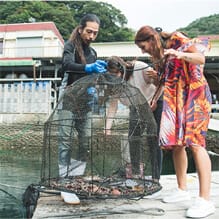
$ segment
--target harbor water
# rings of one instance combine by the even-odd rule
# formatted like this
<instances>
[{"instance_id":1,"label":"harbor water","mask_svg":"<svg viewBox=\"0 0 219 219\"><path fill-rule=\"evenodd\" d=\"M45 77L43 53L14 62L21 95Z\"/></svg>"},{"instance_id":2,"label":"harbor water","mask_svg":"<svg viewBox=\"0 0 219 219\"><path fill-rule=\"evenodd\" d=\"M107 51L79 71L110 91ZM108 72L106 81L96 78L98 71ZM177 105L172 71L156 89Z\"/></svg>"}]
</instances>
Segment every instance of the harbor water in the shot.
<instances>
[{"instance_id":1,"label":"harbor water","mask_svg":"<svg viewBox=\"0 0 219 219\"><path fill-rule=\"evenodd\" d=\"M26 218L26 210L23 206L22 197L24 192L28 185L33 184L38 184L40 180L40 168L41 166L40 157L36 157L32 158L23 156L24 157L15 157L17 156L12 154L8 155L8 159L2 158L4 156L4 152L0 151L1 156L0 171L0 218Z\"/></svg>"},{"instance_id":2,"label":"harbor water","mask_svg":"<svg viewBox=\"0 0 219 219\"><path fill-rule=\"evenodd\" d=\"M29 185L33 184L37 185L40 181L41 170L42 154L40 148L36 150L37 145L34 145L35 149L21 148L18 149L12 146L6 147L0 147L0 218L4 219L22 218L26 218L26 210L23 206L22 197L26 189ZM163 159L163 167L162 174L173 174L174 172L172 161L171 153L165 151ZM219 170L219 156L210 156L212 161L212 170ZM193 161L190 155L188 172L194 172L195 170ZM34 153L29 153L29 151L34 151Z\"/></svg>"}]
</instances>

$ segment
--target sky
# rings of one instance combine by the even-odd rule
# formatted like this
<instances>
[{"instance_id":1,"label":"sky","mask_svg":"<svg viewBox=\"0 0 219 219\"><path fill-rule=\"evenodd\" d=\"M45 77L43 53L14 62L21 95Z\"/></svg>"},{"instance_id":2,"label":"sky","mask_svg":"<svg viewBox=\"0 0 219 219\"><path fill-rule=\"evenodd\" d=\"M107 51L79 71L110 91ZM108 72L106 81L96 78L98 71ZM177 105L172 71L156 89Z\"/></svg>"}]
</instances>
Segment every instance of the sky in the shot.
<instances>
[{"instance_id":1,"label":"sky","mask_svg":"<svg viewBox=\"0 0 219 219\"><path fill-rule=\"evenodd\" d=\"M113 5L117 9L121 10L122 14L124 14L128 21L127 27L137 30L142 26L147 25L154 27L161 27L165 31L171 32L177 29L188 26L192 22L202 17L205 17L216 14L219 14L219 0L98 0L96 1L106 2Z\"/></svg>"}]
</instances>

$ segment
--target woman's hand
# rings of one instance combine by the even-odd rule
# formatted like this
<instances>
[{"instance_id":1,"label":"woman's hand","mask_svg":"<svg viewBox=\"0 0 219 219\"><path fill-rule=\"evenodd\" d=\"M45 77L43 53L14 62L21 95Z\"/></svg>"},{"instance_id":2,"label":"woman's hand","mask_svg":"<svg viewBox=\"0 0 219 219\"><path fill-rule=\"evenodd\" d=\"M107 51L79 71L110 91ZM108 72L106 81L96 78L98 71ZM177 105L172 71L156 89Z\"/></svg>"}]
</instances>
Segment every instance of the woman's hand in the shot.
<instances>
[{"instance_id":1,"label":"woman's hand","mask_svg":"<svg viewBox=\"0 0 219 219\"><path fill-rule=\"evenodd\" d=\"M152 83L156 85L158 84L159 80L158 76L157 71L153 70L155 69L150 68L146 70L145 69L143 76L146 83Z\"/></svg>"},{"instance_id":2,"label":"woman's hand","mask_svg":"<svg viewBox=\"0 0 219 219\"><path fill-rule=\"evenodd\" d=\"M174 49L165 49L164 52L165 57L166 55L170 55L178 59L182 59L183 52L180 52Z\"/></svg>"},{"instance_id":3,"label":"woman's hand","mask_svg":"<svg viewBox=\"0 0 219 219\"><path fill-rule=\"evenodd\" d=\"M183 51L178 51L174 49L165 49L164 52L164 56L169 55L178 59L182 59L193 64L199 64L201 65L205 63L205 58L204 54L201 53L197 51L198 50L194 47L196 46L192 46L188 48L187 51L181 52Z\"/></svg>"},{"instance_id":4,"label":"woman's hand","mask_svg":"<svg viewBox=\"0 0 219 219\"><path fill-rule=\"evenodd\" d=\"M157 101L153 100L150 102L150 105L152 112L156 110L157 106Z\"/></svg>"},{"instance_id":5,"label":"woman's hand","mask_svg":"<svg viewBox=\"0 0 219 219\"><path fill-rule=\"evenodd\" d=\"M157 71L154 70L154 69L150 69L146 71L147 76L155 80L158 80L158 76Z\"/></svg>"}]
</instances>

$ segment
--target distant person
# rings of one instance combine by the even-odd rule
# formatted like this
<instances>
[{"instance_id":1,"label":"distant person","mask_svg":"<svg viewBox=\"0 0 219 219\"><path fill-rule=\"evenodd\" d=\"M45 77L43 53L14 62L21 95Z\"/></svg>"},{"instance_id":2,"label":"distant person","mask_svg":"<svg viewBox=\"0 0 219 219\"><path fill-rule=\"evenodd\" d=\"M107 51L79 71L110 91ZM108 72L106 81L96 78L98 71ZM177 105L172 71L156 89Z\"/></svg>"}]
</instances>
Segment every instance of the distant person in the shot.
<instances>
[{"instance_id":1,"label":"distant person","mask_svg":"<svg viewBox=\"0 0 219 219\"><path fill-rule=\"evenodd\" d=\"M141 93L150 104L150 100L151 101L156 90L156 87L158 80L156 71L155 71L145 63L140 61L128 61L126 62L121 58L117 56L112 56L107 59L108 64L107 69L109 73L114 74L118 77L124 78L129 84L139 89ZM138 109L136 109L134 105L130 105L129 126L129 146L132 169L133 174L140 173L140 164L146 160L141 160L142 152L143 147L141 138L143 136L144 130L146 126L147 121L143 121L139 122L138 114L139 115ZM152 160L152 177L155 181L159 182L162 165L162 152L158 144L158 139L155 145L150 145L151 156ZM114 117L118 108L118 104L119 98L112 98L108 110L106 124L106 134L109 135L111 134L111 130L113 119L109 119ZM162 109L162 94L157 102L157 106L153 108L153 112L157 125L157 132L159 133L160 122ZM144 109L142 109L141 113L144 113ZM123 103L121 98L121 103ZM148 142L143 142L145 144Z\"/></svg>"},{"instance_id":2,"label":"distant person","mask_svg":"<svg viewBox=\"0 0 219 219\"><path fill-rule=\"evenodd\" d=\"M64 74L60 90L59 98L61 98L67 87L82 77L95 73L106 73L106 62L102 60L97 60L97 53L90 45L96 38L99 32L100 22L99 18L94 14L85 14L80 21L79 25L74 29L69 39L64 46L62 61L62 70ZM89 142L91 135L91 114L91 110L84 110L84 112L75 112L69 111L63 102L59 102L59 122L60 120L59 129L58 141L59 155L59 177L65 177L77 175L83 175L86 165L86 161L89 149ZM73 129L76 129L78 134L79 149L76 160L71 158ZM92 87L87 91L92 93Z\"/></svg>"},{"instance_id":3,"label":"distant person","mask_svg":"<svg viewBox=\"0 0 219 219\"><path fill-rule=\"evenodd\" d=\"M173 154L173 161L177 178L178 188L168 196L163 198L163 201L167 203L174 203L180 201L186 202L191 198L187 188L187 182L186 177L188 162L186 148L189 148L192 152L196 167L199 179L199 196L194 203L186 212L186 217L199 218L206 217L216 211L214 205L210 200L211 162L208 154L206 150L206 138L210 116L211 108L211 93L207 82L203 73L203 68L205 60L204 52L208 46L208 42L197 38L191 39L181 32L175 32L171 33L163 32L161 28L154 28L150 26L143 26L137 32L135 38L135 44L141 49L142 53L147 53L152 56L152 60L156 65L156 69L161 75L161 84L160 88L163 88L163 110L161 119L160 134L160 146L165 150L172 150ZM151 105L153 106L156 102L158 98L154 98Z\"/></svg>"}]
</instances>

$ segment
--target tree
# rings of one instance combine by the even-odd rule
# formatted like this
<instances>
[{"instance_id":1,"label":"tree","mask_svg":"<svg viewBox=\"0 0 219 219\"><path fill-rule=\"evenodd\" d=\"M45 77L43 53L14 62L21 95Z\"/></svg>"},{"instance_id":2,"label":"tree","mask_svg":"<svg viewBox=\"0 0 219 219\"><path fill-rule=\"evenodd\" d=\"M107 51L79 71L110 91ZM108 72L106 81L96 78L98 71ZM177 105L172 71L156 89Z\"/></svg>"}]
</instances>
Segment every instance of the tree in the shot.
<instances>
[{"instance_id":1,"label":"tree","mask_svg":"<svg viewBox=\"0 0 219 219\"><path fill-rule=\"evenodd\" d=\"M203 17L196 20L191 23L186 27L184 28L180 28L179 30L184 32L188 34L189 37L195 37L199 35L206 35L219 34L219 27L218 23L219 19L219 14L214 14L216 15L211 15L207 17Z\"/></svg>"},{"instance_id":2,"label":"tree","mask_svg":"<svg viewBox=\"0 0 219 219\"><path fill-rule=\"evenodd\" d=\"M12 2L0 2L0 21L2 24L9 23L21 23L40 22L53 21L56 25L63 37L67 37L71 31L72 29L72 25L76 25L76 23L71 14L71 11L61 2L56 6L58 7L54 7L50 4L44 1L24 1L22 2Z\"/></svg>"},{"instance_id":3,"label":"tree","mask_svg":"<svg viewBox=\"0 0 219 219\"><path fill-rule=\"evenodd\" d=\"M96 41L99 42L121 41L126 41L133 40L134 36L134 31L131 29L126 27L127 23L127 20L125 16L120 11L110 4L101 2L89 1L85 3L84 1L78 1L74 2L68 2L68 6L71 8L74 19L78 22L83 15L91 12L95 14L100 18L101 22L101 30Z\"/></svg>"},{"instance_id":4,"label":"tree","mask_svg":"<svg viewBox=\"0 0 219 219\"><path fill-rule=\"evenodd\" d=\"M50 21L54 22L64 39L64 41L68 39L72 31L78 24L82 16L87 13L94 13L98 15L101 21L101 28L97 38L96 42L133 41L134 37L134 30L127 27L127 19L121 11L110 4L102 2L90 1L47 1L15 1L11 2L4 1L0 1L0 23L3 24L18 23L43 22ZM190 37L200 35L219 34L219 27L218 22L219 18L219 14L218 14L198 19L194 21L186 27L178 29L178 30L186 32Z\"/></svg>"},{"instance_id":5,"label":"tree","mask_svg":"<svg viewBox=\"0 0 219 219\"><path fill-rule=\"evenodd\" d=\"M0 21L2 24L9 23L21 23L40 22L53 21L56 25L61 34L65 40L67 40L75 26L78 25L79 21L84 14L89 13L93 13L97 14L100 18L101 22L101 30L96 41L99 42L120 41L124 41L133 40L134 31L129 28L125 27L127 20L125 16L117 9L111 5L106 3L91 1L26 1L17 1L15 2L0 2Z\"/></svg>"}]
</instances>

